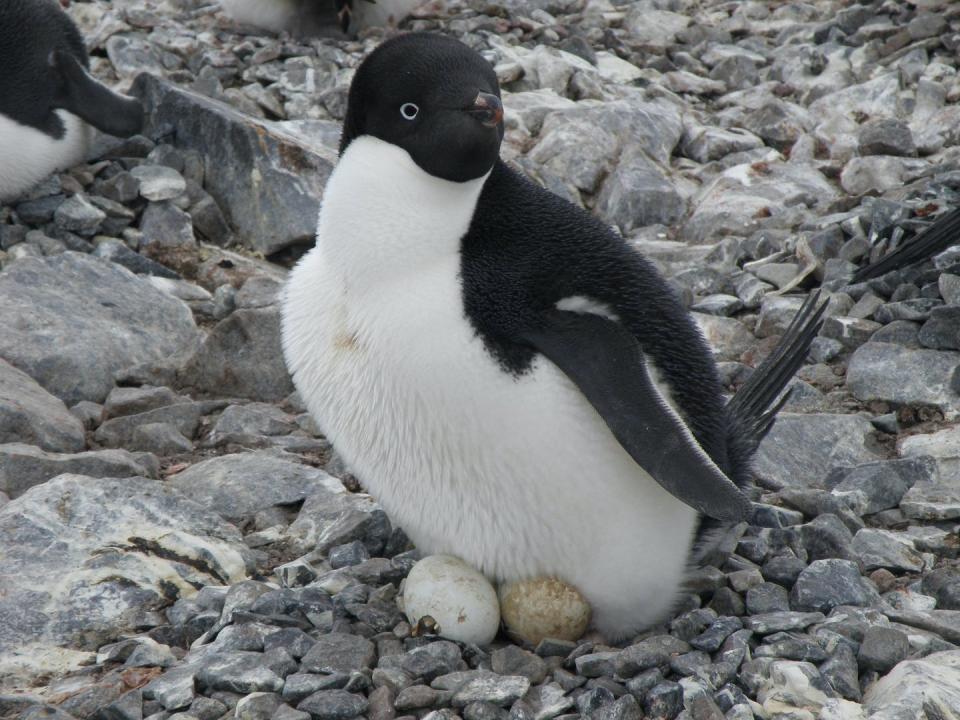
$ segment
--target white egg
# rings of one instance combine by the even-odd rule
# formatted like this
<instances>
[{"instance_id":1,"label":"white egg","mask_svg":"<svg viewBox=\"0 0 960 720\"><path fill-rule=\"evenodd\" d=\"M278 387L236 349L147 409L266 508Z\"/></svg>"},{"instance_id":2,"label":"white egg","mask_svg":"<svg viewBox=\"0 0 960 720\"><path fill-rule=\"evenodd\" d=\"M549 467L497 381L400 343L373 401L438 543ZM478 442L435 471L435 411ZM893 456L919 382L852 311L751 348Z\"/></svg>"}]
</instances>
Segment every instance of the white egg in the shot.
<instances>
[{"instance_id":1,"label":"white egg","mask_svg":"<svg viewBox=\"0 0 960 720\"><path fill-rule=\"evenodd\" d=\"M435 619L440 636L453 640L480 645L490 644L499 629L500 614L497 594L490 582L480 573L458 558L444 555L435 555L422 559L413 567L405 581L402 598L402 607L410 623L416 625L425 615Z\"/></svg>"}]
</instances>

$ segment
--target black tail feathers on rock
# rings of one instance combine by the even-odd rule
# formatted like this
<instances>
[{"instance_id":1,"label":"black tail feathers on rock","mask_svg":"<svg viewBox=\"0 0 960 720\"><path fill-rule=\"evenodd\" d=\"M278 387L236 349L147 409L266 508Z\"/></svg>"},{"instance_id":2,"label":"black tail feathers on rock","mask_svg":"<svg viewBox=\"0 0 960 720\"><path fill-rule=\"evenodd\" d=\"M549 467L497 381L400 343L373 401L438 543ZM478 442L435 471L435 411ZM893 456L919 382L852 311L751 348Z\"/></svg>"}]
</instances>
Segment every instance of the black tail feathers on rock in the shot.
<instances>
[{"instance_id":1,"label":"black tail feathers on rock","mask_svg":"<svg viewBox=\"0 0 960 720\"><path fill-rule=\"evenodd\" d=\"M880 259L857 270L853 277L853 282L860 282L881 276L893 270L904 268L923 261L935 255L960 241L960 207L944 214L908 241Z\"/></svg>"},{"instance_id":2,"label":"black tail feathers on rock","mask_svg":"<svg viewBox=\"0 0 960 720\"><path fill-rule=\"evenodd\" d=\"M811 344L822 326L822 317L828 303L820 301L820 291L816 290L808 296L774 349L754 371L747 381L728 403L727 407L737 439L737 445L741 455L751 457L774 423L777 414L790 397L790 391L784 392L786 387L807 356Z\"/></svg>"}]
</instances>

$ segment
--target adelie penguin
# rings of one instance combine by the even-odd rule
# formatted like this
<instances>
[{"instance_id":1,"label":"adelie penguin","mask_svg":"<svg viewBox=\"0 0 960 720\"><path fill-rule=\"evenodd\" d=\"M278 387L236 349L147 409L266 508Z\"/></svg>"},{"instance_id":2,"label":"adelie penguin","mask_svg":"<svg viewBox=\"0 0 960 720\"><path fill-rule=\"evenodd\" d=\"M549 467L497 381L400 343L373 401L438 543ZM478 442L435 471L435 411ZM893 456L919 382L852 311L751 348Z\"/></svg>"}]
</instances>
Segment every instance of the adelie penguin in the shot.
<instances>
[{"instance_id":1,"label":"adelie penguin","mask_svg":"<svg viewBox=\"0 0 960 720\"><path fill-rule=\"evenodd\" d=\"M821 309L810 299L778 346L731 401L725 402L712 354L694 323L655 268L596 218L529 181L499 159L503 112L496 75L484 58L455 40L431 34L406 34L384 42L361 63L351 84L338 164L326 185L315 246L292 271L283 302L283 348L294 382L312 414L359 479L424 553L457 555L498 583L553 576L578 589L593 608L593 626L612 641L658 621L670 610L687 573L721 526L745 518L751 457L773 421L785 388L817 331Z\"/></svg>"},{"instance_id":2,"label":"adelie penguin","mask_svg":"<svg viewBox=\"0 0 960 720\"><path fill-rule=\"evenodd\" d=\"M112 135L129 136L139 132L144 112L138 100L119 95L92 77L88 72L89 60L82 38L76 26L55 0L1 0L0 5L0 169L0 202L12 200L55 171L66 169L84 160L92 137L91 126Z\"/></svg>"},{"instance_id":3,"label":"adelie penguin","mask_svg":"<svg viewBox=\"0 0 960 720\"><path fill-rule=\"evenodd\" d=\"M395 25L425 0L221 0L222 9L227 16L239 23L251 25L275 32L286 31L298 36L329 35L333 32L354 33L369 27Z\"/></svg>"}]
</instances>

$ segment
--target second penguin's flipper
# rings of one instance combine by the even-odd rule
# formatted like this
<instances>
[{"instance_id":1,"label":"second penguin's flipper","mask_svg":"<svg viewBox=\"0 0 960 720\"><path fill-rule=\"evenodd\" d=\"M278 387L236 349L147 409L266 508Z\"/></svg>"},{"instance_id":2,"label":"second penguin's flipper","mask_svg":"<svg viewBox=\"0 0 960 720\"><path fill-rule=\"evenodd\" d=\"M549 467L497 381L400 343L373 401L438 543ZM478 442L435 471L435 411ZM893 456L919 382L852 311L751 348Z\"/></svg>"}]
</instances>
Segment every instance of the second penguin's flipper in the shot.
<instances>
[{"instance_id":1,"label":"second penguin's flipper","mask_svg":"<svg viewBox=\"0 0 960 720\"><path fill-rule=\"evenodd\" d=\"M640 344L630 332L618 323L596 315L552 310L545 318L541 327L524 333L522 338L561 369L575 384L600 415L621 445L639 465L667 491L701 513L720 520L740 521L745 515L750 503L737 487L720 469L700 446L681 418L667 403L651 379Z\"/></svg>"},{"instance_id":2,"label":"second penguin's flipper","mask_svg":"<svg viewBox=\"0 0 960 720\"><path fill-rule=\"evenodd\" d=\"M126 137L136 134L142 129L144 111L139 100L118 94L92 77L74 55L58 50L53 52L51 59L52 69L59 77L60 84L53 101L54 107L65 110L77 116L99 130L115 136Z\"/></svg>"},{"instance_id":3,"label":"second penguin's flipper","mask_svg":"<svg viewBox=\"0 0 960 720\"><path fill-rule=\"evenodd\" d=\"M820 290L809 294L774 349L754 371L744 384L728 403L727 408L736 426L738 441L748 455L752 455L772 426L779 411L789 398L789 391L785 391L791 379L807 357L812 341L818 334L823 322L822 318L827 306L827 302L820 303Z\"/></svg>"}]
</instances>

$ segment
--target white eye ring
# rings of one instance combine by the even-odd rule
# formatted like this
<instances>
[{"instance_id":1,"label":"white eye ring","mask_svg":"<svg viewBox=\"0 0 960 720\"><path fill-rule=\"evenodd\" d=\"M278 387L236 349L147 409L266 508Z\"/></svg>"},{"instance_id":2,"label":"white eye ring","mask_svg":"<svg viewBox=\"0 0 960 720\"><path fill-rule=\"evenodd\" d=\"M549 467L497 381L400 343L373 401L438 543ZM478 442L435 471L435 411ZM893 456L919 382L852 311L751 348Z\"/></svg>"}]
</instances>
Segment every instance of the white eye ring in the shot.
<instances>
[{"instance_id":1,"label":"white eye ring","mask_svg":"<svg viewBox=\"0 0 960 720\"><path fill-rule=\"evenodd\" d=\"M400 107L400 112L404 119L408 120L412 120L416 118L419 112L419 108L416 104L407 102Z\"/></svg>"}]
</instances>

